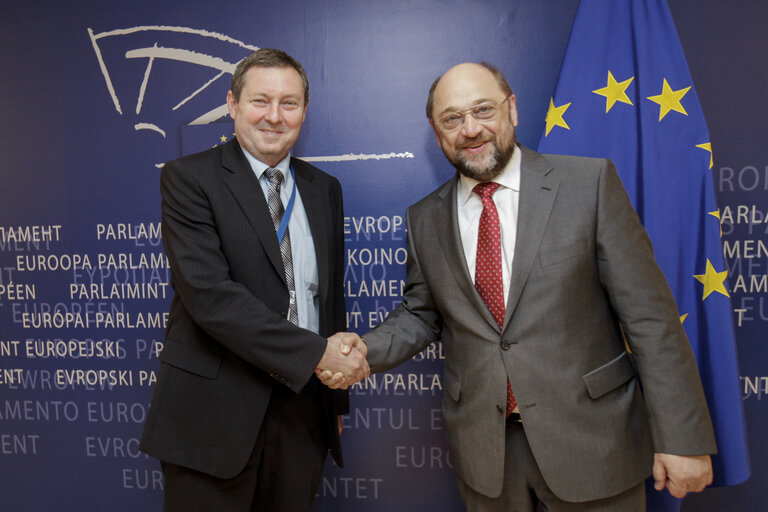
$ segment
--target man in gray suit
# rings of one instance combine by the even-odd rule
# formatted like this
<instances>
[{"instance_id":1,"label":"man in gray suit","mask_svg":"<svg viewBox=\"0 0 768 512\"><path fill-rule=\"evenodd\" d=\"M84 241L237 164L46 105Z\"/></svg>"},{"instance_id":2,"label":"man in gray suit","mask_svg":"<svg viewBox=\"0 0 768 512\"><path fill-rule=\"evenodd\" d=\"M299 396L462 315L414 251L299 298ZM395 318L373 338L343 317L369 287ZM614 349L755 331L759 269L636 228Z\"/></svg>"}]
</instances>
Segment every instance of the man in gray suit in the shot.
<instances>
[{"instance_id":1,"label":"man in gray suit","mask_svg":"<svg viewBox=\"0 0 768 512\"><path fill-rule=\"evenodd\" d=\"M517 112L514 95L500 71L489 65L464 63L450 69L432 85L426 111L440 147L459 173L407 211L408 248L407 281L402 304L365 337L371 370L384 371L405 361L441 336L446 351L443 408L449 445L460 491L470 511L533 511L540 502L548 511L645 511L644 481L652 472L658 491L666 487L676 497L701 490L712 481L710 454L716 451L713 432L696 365L665 278L655 262L650 242L609 160L538 154L516 143ZM325 383L342 387L351 383L327 372L320 373Z\"/></svg>"}]
</instances>

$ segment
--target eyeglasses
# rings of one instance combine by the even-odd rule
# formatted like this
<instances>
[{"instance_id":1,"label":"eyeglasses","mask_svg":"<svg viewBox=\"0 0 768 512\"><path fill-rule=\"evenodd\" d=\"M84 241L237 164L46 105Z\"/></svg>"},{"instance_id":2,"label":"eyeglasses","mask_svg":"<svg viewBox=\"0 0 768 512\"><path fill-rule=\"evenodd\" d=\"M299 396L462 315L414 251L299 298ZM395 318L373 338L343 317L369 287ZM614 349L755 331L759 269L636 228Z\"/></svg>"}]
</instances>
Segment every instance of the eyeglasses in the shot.
<instances>
[{"instance_id":1,"label":"eyeglasses","mask_svg":"<svg viewBox=\"0 0 768 512\"><path fill-rule=\"evenodd\" d=\"M508 97L499 103L489 102L478 104L466 110L450 112L446 113L438 119L439 126L444 130L449 131L453 131L459 128L463 125L464 119L467 114L471 114L476 121L482 122L489 121L495 118L498 113L500 108L510 98Z\"/></svg>"}]
</instances>

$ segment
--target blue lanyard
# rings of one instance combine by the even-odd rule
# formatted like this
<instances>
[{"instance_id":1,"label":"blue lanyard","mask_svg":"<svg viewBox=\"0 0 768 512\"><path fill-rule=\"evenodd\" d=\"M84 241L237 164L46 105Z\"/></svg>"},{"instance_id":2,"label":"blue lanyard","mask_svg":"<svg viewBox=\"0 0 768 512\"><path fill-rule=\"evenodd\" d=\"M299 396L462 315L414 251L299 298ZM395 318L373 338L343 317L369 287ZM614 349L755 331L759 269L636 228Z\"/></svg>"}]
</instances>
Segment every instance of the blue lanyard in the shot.
<instances>
[{"instance_id":1,"label":"blue lanyard","mask_svg":"<svg viewBox=\"0 0 768 512\"><path fill-rule=\"evenodd\" d=\"M277 233L278 245L281 242L288 228L289 221L291 216L295 200L296 192L296 180L294 171L292 165L289 167L293 181L293 185L291 195L287 207L286 207L280 224Z\"/></svg>"}]
</instances>

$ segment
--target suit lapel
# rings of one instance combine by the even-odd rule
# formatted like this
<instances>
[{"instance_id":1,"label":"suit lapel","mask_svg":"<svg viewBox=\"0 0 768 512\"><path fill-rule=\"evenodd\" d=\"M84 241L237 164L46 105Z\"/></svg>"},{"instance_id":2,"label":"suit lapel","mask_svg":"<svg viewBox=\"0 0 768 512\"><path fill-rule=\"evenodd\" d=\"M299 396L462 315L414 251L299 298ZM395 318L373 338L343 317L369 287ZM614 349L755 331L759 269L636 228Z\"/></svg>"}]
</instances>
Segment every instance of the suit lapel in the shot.
<instances>
[{"instance_id":1,"label":"suit lapel","mask_svg":"<svg viewBox=\"0 0 768 512\"><path fill-rule=\"evenodd\" d=\"M548 175L553 167L538 153L518 145L522 152L521 178L517 233L512 269L511 280L507 303L504 327L508 326L522 292L535 259L552 209L559 185L559 180Z\"/></svg>"},{"instance_id":2,"label":"suit lapel","mask_svg":"<svg viewBox=\"0 0 768 512\"><path fill-rule=\"evenodd\" d=\"M225 170L223 180L235 198L252 228L256 233L272 265L281 278L285 281L285 276L282 259L277 238L264 194L259 182L236 140L232 140L222 147L222 166Z\"/></svg>"},{"instance_id":3,"label":"suit lapel","mask_svg":"<svg viewBox=\"0 0 768 512\"><path fill-rule=\"evenodd\" d=\"M433 211L433 222L440 241L438 249L448 263L448 270L458 284L460 290L470 301L483 318L497 330L499 330L498 325L475 288L473 279L469 272L458 227L457 196L457 189L459 181L458 175L442 187L438 193L439 203Z\"/></svg>"}]
</instances>

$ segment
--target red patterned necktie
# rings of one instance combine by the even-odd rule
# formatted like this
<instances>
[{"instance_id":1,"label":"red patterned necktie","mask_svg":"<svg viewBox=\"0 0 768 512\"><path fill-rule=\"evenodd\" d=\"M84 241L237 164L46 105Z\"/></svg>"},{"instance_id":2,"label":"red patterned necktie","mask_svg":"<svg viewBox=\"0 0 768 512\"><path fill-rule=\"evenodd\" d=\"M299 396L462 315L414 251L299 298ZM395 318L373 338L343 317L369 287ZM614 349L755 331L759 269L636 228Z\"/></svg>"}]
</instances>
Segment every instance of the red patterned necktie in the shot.
<instances>
[{"instance_id":1,"label":"red patterned necktie","mask_svg":"<svg viewBox=\"0 0 768 512\"><path fill-rule=\"evenodd\" d=\"M500 328L504 327L505 305L503 294L501 236L499 218L492 196L501 185L491 182L483 182L476 185L473 190L481 199L484 204L479 223L475 275L475 286L483 301L493 316ZM507 396L506 413L508 417L517 406L517 404L509 380L507 380Z\"/></svg>"}]
</instances>

